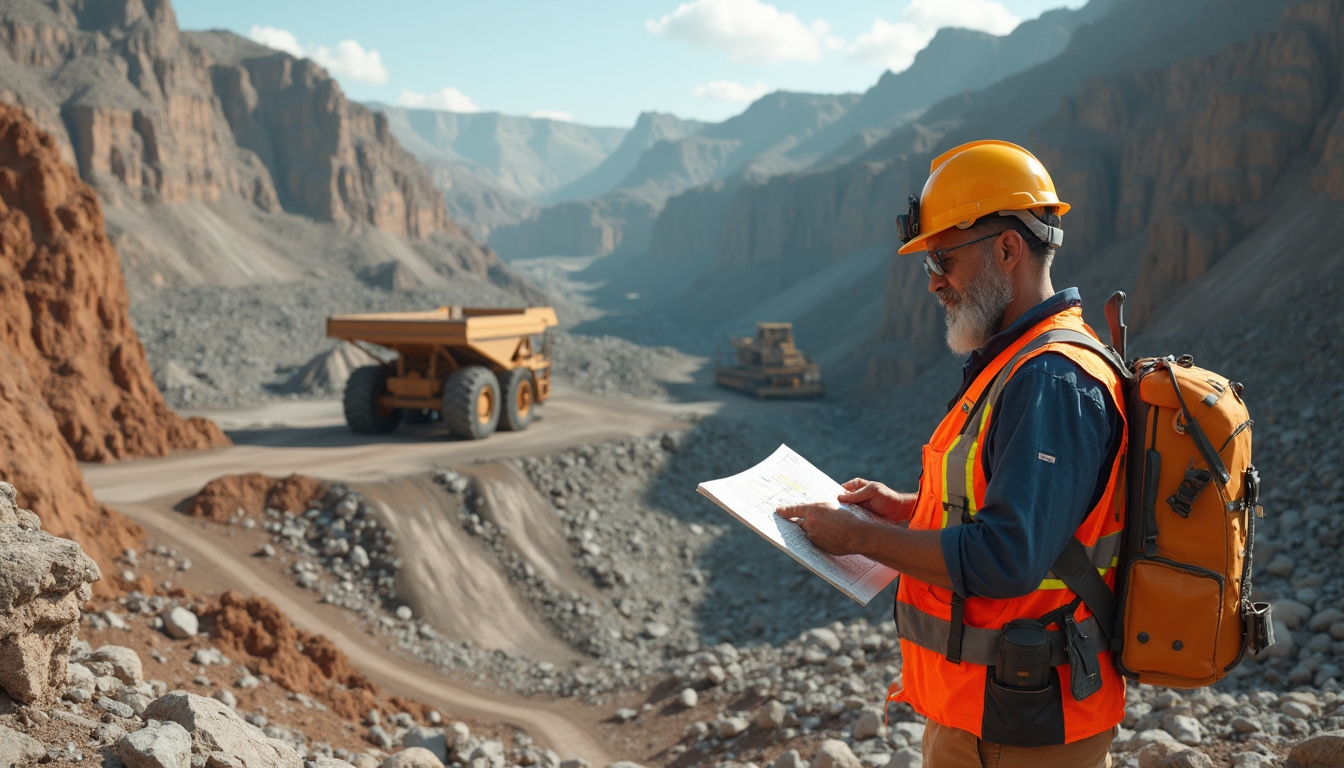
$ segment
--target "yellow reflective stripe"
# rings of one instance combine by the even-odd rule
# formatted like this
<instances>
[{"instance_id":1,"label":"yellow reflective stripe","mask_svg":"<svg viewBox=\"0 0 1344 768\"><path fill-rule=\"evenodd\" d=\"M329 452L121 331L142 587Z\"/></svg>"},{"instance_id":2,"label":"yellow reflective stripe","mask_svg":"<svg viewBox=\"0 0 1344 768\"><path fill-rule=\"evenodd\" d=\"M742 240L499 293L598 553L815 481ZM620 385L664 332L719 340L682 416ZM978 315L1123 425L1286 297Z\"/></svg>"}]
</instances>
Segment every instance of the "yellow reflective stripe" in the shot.
<instances>
[{"instance_id":1,"label":"yellow reflective stripe","mask_svg":"<svg viewBox=\"0 0 1344 768\"><path fill-rule=\"evenodd\" d=\"M948 527L948 505L949 501L948 492L948 460L961 440L960 433L943 455L942 464L942 477L940 478L942 489L942 502L941 506L942 518L942 523L939 529L944 529Z\"/></svg>"},{"instance_id":2,"label":"yellow reflective stripe","mask_svg":"<svg viewBox=\"0 0 1344 768\"><path fill-rule=\"evenodd\" d=\"M1063 581L1056 578L1045 578L1037 589L1044 590L1057 590L1068 589ZM1104 578L1111 569L1118 566L1118 557L1115 557L1107 568L1098 568L1098 573Z\"/></svg>"},{"instance_id":3,"label":"yellow reflective stripe","mask_svg":"<svg viewBox=\"0 0 1344 768\"><path fill-rule=\"evenodd\" d=\"M992 408L992 404L987 404L982 413L978 432L966 459L965 473L967 494L967 503L968 513L973 517L978 510L978 505L975 494L974 470L980 448L979 437L984 435L987 422Z\"/></svg>"}]
</instances>

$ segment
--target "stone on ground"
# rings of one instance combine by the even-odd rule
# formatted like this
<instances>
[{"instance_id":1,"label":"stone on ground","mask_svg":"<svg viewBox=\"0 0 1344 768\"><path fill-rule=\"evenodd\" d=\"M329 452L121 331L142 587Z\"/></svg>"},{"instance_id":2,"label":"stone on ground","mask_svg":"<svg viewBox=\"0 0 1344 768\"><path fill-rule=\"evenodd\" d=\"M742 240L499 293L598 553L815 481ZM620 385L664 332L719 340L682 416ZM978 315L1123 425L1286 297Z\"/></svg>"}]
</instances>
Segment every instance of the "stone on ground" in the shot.
<instances>
[{"instance_id":1,"label":"stone on ground","mask_svg":"<svg viewBox=\"0 0 1344 768\"><path fill-rule=\"evenodd\" d=\"M757 713L753 721L760 730L771 731L781 728L788 714L787 708L780 701L772 700L764 705Z\"/></svg>"},{"instance_id":2,"label":"stone on ground","mask_svg":"<svg viewBox=\"0 0 1344 768\"><path fill-rule=\"evenodd\" d=\"M694 707L698 704L699 698L698 694L694 688L686 687L678 694L678 702L681 707L686 708L690 708Z\"/></svg>"},{"instance_id":3,"label":"stone on ground","mask_svg":"<svg viewBox=\"0 0 1344 768\"><path fill-rule=\"evenodd\" d=\"M781 753L773 764L773 768L810 768L810 762L801 758L800 753L795 749L790 749Z\"/></svg>"},{"instance_id":4,"label":"stone on ground","mask_svg":"<svg viewBox=\"0 0 1344 768\"><path fill-rule=\"evenodd\" d=\"M162 615L165 632L174 639L187 639L196 635L199 630L199 621L196 615L188 609L180 607L174 607Z\"/></svg>"},{"instance_id":5,"label":"stone on ground","mask_svg":"<svg viewBox=\"0 0 1344 768\"><path fill-rule=\"evenodd\" d=\"M433 752L421 747L410 747L393 755L381 763L380 768L443 768L443 764Z\"/></svg>"},{"instance_id":6,"label":"stone on ground","mask_svg":"<svg viewBox=\"0 0 1344 768\"><path fill-rule=\"evenodd\" d=\"M1321 733L1297 743L1291 748L1284 764L1285 768L1336 768L1344 765L1344 730L1336 730Z\"/></svg>"},{"instance_id":7,"label":"stone on ground","mask_svg":"<svg viewBox=\"0 0 1344 768\"><path fill-rule=\"evenodd\" d=\"M852 730L852 735L855 740L860 741L885 735L885 727L883 723L883 714L881 710L875 707L865 707L860 710L860 715Z\"/></svg>"},{"instance_id":8,"label":"stone on ground","mask_svg":"<svg viewBox=\"0 0 1344 768\"><path fill-rule=\"evenodd\" d=\"M104 645L95 650L90 658L93 661L111 663L113 670L113 675L123 683L133 686L143 681L143 666L140 658L134 650L122 646Z\"/></svg>"},{"instance_id":9,"label":"stone on ground","mask_svg":"<svg viewBox=\"0 0 1344 768\"><path fill-rule=\"evenodd\" d=\"M920 751L912 747L903 747L895 752L884 768L922 768L922 761L923 757Z\"/></svg>"},{"instance_id":10,"label":"stone on ground","mask_svg":"<svg viewBox=\"0 0 1344 768\"><path fill-rule=\"evenodd\" d=\"M828 739L821 742L814 753L811 763L813 768L863 768L863 764L844 741L833 739Z\"/></svg>"},{"instance_id":11,"label":"stone on ground","mask_svg":"<svg viewBox=\"0 0 1344 768\"><path fill-rule=\"evenodd\" d=\"M42 744L27 735L0 725L0 766L28 766L47 756L46 751Z\"/></svg>"},{"instance_id":12,"label":"stone on ground","mask_svg":"<svg viewBox=\"0 0 1344 768\"><path fill-rule=\"evenodd\" d=\"M190 735L179 723L151 721L145 728L122 737L117 746L117 753L127 768L190 768L192 740Z\"/></svg>"},{"instance_id":13,"label":"stone on ground","mask_svg":"<svg viewBox=\"0 0 1344 768\"><path fill-rule=\"evenodd\" d=\"M448 742L444 729L417 726L408 730L402 737L402 744L404 748L422 748L431 752L442 762L446 762L448 758Z\"/></svg>"},{"instance_id":14,"label":"stone on ground","mask_svg":"<svg viewBox=\"0 0 1344 768\"><path fill-rule=\"evenodd\" d=\"M302 768L302 761L298 754L284 742L268 738L257 728L247 723L235 712L219 701L181 691L173 691L153 701L143 714L146 719L175 722L183 727L191 734L195 751L199 753L223 752L235 758L243 768Z\"/></svg>"}]
</instances>

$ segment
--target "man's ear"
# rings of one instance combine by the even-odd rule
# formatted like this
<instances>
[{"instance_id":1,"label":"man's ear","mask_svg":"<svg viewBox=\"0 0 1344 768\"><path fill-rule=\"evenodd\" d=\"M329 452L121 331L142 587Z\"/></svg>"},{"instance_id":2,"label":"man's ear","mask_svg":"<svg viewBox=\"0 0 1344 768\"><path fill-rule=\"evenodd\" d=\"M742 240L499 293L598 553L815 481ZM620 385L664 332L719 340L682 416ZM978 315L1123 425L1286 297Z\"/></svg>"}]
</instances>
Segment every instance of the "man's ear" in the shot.
<instances>
[{"instance_id":1,"label":"man's ear","mask_svg":"<svg viewBox=\"0 0 1344 768\"><path fill-rule=\"evenodd\" d=\"M1007 229L996 243L1001 251L998 267L1005 273L1011 272L1023 258L1027 257L1027 246L1020 233L1013 229Z\"/></svg>"}]
</instances>

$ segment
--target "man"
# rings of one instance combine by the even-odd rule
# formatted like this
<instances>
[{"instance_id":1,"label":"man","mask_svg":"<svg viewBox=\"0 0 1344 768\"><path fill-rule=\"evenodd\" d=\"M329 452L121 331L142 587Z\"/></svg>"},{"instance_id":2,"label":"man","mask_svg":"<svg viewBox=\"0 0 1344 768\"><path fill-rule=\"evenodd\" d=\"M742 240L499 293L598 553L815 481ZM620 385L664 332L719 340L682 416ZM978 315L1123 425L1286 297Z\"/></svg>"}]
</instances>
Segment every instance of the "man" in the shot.
<instances>
[{"instance_id":1,"label":"man","mask_svg":"<svg viewBox=\"0 0 1344 768\"><path fill-rule=\"evenodd\" d=\"M1083 571L1095 565L1112 591L1123 518L1122 444L1125 430L1120 383L1110 366L1091 350L1057 340L1061 330L1095 334L1083 323L1077 289L1053 290L1050 263L1062 240L1059 217L1067 211L1043 165L1026 150L1006 142L986 141L960 146L933 160L930 177L904 225L902 255L925 250L929 287L946 312L948 345L956 355L967 355L961 389L949 404L949 412L924 449L919 493L901 493L862 478L849 481L837 501L864 507L885 520L869 523L831 505L818 504L779 509L778 514L796 521L815 545L834 554L861 554L901 571L896 609L903 661L902 687L888 699L906 702L928 718L923 749L925 768L973 766L1089 768L1110 765L1109 746L1124 715L1124 684L1112 665L1104 634L1086 606L1064 583L1066 549Z\"/></svg>"}]
</instances>

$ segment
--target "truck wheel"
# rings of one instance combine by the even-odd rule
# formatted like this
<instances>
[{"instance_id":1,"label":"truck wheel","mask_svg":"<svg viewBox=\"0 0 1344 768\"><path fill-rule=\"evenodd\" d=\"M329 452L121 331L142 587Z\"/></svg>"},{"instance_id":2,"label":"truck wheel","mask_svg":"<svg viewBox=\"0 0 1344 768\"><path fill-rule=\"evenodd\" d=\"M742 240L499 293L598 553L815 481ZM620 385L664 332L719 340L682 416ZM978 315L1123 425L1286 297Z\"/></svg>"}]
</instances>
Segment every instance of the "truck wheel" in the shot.
<instances>
[{"instance_id":1,"label":"truck wheel","mask_svg":"<svg viewBox=\"0 0 1344 768\"><path fill-rule=\"evenodd\" d=\"M500 421L501 403L499 382L494 373L483 366L469 366L456 370L445 382L441 418L451 434L468 439L481 439L493 433Z\"/></svg>"},{"instance_id":2,"label":"truck wheel","mask_svg":"<svg viewBox=\"0 0 1344 768\"><path fill-rule=\"evenodd\" d=\"M506 372L501 381L501 388L504 393L504 401L500 416L499 430L520 431L526 429L532 421L535 410L535 397L533 389L531 371L525 368L517 368Z\"/></svg>"},{"instance_id":3,"label":"truck wheel","mask_svg":"<svg viewBox=\"0 0 1344 768\"><path fill-rule=\"evenodd\" d=\"M384 434L395 430L402 418L402 411L398 409L380 409L377 404L377 398L384 393L386 381L392 371L382 366L375 365L357 368L351 374L347 382L343 400L344 412L349 428L354 432L364 434Z\"/></svg>"}]
</instances>

